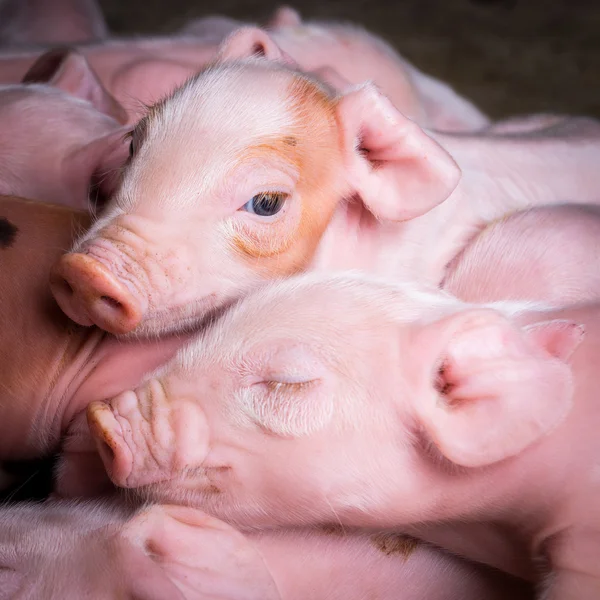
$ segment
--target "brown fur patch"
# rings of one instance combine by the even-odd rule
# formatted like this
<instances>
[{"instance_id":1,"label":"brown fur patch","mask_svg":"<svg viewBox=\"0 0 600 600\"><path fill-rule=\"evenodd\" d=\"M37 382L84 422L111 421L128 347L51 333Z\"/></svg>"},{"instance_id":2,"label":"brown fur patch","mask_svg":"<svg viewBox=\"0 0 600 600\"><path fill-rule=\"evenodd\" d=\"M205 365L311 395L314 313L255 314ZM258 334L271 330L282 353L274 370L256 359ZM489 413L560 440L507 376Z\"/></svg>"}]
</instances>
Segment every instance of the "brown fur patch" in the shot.
<instances>
[{"instance_id":1,"label":"brown fur patch","mask_svg":"<svg viewBox=\"0 0 600 600\"><path fill-rule=\"evenodd\" d=\"M371 541L375 547L388 556L395 554L401 555L406 561L419 544L419 540L408 535L396 533L386 533L379 533L371 536Z\"/></svg>"},{"instance_id":2,"label":"brown fur patch","mask_svg":"<svg viewBox=\"0 0 600 600\"><path fill-rule=\"evenodd\" d=\"M281 137L266 140L262 143L247 150L242 158L257 157L267 154L273 154L295 167L300 174L295 191L302 201L300 218L293 230L283 229L287 223L275 221L264 228L262 232L238 230L233 240L234 245L243 256L254 261L252 267L269 276L287 276L303 270L309 262L343 195L341 177L342 159L339 133L337 126L334 101L313 82L300 76L293 76L288 91L288 97L294 122L293 132L282 132Z\"/></svg>"}]
</instances>

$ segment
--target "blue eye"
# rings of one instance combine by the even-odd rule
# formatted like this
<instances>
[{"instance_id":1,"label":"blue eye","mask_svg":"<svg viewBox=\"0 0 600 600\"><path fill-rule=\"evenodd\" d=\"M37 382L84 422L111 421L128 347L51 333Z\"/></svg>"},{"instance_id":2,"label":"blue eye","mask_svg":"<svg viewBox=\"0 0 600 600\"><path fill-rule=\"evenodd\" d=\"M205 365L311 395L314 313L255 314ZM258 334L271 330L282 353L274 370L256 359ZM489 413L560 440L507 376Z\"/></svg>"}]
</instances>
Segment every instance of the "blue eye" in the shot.
<instances>
[{"instance_id":1,"label":"blue eye","mask_svg":"<svg viewBox=\"0 0 600 600\"><path fill-rule=\"evenodd\" d=\"M289 195L281 192L264 192L256 195L241 208L251 214L255 214L259 216L271 216L277 214L283 207Z\"/></svg>"}]
</instances>

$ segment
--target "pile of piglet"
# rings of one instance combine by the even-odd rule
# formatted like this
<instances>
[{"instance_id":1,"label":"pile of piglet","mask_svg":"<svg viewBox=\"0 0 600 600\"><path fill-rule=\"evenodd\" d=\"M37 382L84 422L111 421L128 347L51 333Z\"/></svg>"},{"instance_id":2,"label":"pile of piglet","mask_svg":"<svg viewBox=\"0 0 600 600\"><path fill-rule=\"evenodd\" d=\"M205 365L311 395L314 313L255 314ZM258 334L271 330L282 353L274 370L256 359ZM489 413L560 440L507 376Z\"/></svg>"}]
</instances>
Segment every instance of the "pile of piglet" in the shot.
<instances>
[{"instance_id":1,"label":"pile of piglet","mask_svg":"<svg viewBox=\"0 0 600 600\"><path fill-rule=\"evenodd\" d=\"M598 600L600 594L600 405L595 380L600 341L600 120L549 113L493 121L449 86L406 62L390 45L357 25L306 21L291 7L282 6L265 22L243 23L225 16L206 15L167 37L113 38L96 0L6 0L0 4L0 343L0 599L273 600Z\"/></svg>"}]
</instances>

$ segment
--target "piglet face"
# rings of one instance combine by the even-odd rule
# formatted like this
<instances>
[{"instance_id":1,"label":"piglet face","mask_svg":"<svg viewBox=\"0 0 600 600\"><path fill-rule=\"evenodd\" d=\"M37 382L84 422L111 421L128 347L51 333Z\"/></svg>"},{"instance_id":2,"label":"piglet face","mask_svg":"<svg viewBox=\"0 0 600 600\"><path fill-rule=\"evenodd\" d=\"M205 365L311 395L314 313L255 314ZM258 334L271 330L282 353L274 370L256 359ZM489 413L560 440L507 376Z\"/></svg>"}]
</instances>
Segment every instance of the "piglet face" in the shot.
<instances>
[{"instance_id":1,"label":"piglet face","mask_svg":"<svg viewBox=\"0 0 600 600\"><path fill-rule=\"evenodd\" d=\"M398 354L381 321L366 329L354 311L334 327L330 327L331 312L345 309L333 298L313 304L306 297L299 316L295 307L274 305L264 328L265 315L250 323L250 314L261 307L246 304L232 310L223 322L191 345L162 373L134 392L127 392L107 403L92 404L87 416L109 475L117 485L137 489L143 497L197 506L238 524L260 524L335 520L338 511L353 511L365 485L373 499L383 492L378 484L405 443L390 431L394 410L390 399L403 389L396 370L389 368L389 359ZM313 323L303 319L307 312L315 318ZM372 445L377 439L377 453Z\"/></svg>"},{"instance_id":2,"label":"piglet face","mask_svg":"<svg viewBox=\"0 0 600 600\"><path fill-rule=\"evenodd\" d=\"M81 324L95 323L116 333L152 331L179 328L237 293L269 278L288 275L305 268L340 198L339 155L332 104L323 88L288 71L262 67L258 64L224 66L206 71L197 80L179 90L171 100L154 107L135 129L131 139L131 157L122 186L104 216L60 263L55 276L55 294L64 311Z\"/></svg>"}]
</instances>

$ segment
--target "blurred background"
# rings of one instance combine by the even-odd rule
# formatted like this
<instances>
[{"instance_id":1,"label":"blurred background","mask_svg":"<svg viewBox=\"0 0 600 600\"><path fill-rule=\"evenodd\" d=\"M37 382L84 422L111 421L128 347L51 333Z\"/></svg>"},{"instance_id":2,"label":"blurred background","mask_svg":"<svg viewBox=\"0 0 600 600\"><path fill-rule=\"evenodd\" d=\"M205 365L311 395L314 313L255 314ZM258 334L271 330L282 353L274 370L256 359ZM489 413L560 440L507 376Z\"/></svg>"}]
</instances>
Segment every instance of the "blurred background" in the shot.
<instances>
[{"instance_id":1,"label":"blurred background","mask_svg":"<svg viewBox=\"0 0 600 600\"><path fill-rule=\"evenodd\" d=\"M288 3L299 11L304 19L338 20L358 23L383 37L419 68L452 84L458 92L467 96L494 118L520 113L554 111L600 116L600 0L375 0L297 0ZM196 0L100 0L109 26L115 34L166 33L173 31L190 18L218 14L255 22L266 19L281 3L264 0L225 0L212 4Z\"/></svg>"}]
</instances>

